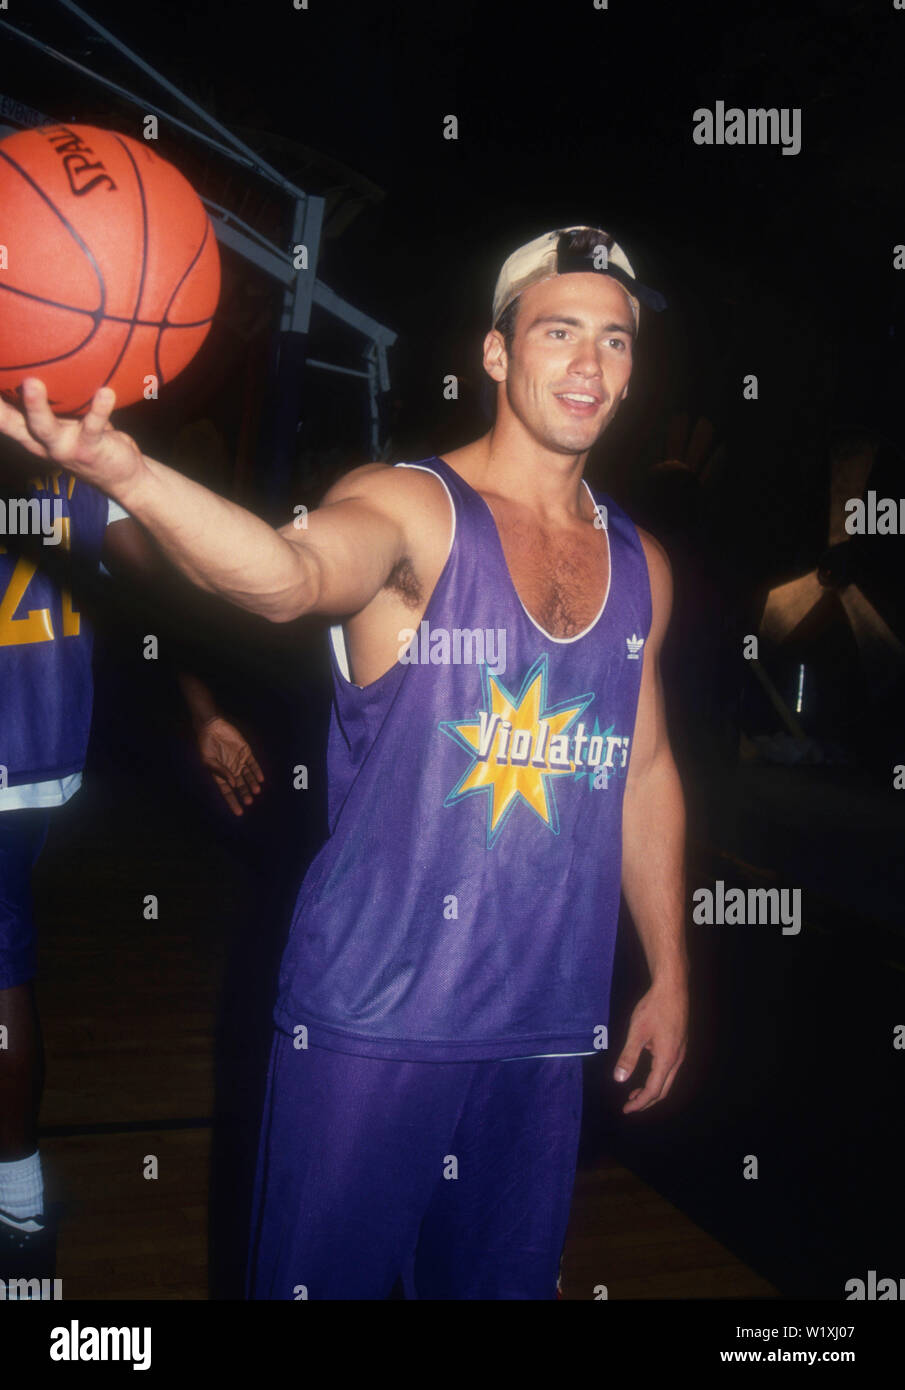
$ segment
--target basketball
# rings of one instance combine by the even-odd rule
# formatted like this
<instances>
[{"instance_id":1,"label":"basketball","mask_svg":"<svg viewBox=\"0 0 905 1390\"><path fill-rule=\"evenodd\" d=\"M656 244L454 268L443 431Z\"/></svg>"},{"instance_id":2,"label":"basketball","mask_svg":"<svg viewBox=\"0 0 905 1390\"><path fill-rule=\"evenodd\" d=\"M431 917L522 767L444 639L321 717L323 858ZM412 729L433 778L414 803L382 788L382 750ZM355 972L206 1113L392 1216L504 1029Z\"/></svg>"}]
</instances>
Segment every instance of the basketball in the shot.
<instances>
[{"instance_id":1,"label":"basketball","mask_svg":"<svg viewBox=\"0 0 905 1390\"><path fill-rule=\"evenodd\" d=\"M184 176L143 142L106 129L78 125L44 125L0 140L0 393L15 404L21 380L32 375L46 382L51 406L58 415L83 416L98 388L112 386L120 407L154 395L188 365L207 335L220 293L220 264L214 229L202 202Z\"/></svg>"}]
</instances>

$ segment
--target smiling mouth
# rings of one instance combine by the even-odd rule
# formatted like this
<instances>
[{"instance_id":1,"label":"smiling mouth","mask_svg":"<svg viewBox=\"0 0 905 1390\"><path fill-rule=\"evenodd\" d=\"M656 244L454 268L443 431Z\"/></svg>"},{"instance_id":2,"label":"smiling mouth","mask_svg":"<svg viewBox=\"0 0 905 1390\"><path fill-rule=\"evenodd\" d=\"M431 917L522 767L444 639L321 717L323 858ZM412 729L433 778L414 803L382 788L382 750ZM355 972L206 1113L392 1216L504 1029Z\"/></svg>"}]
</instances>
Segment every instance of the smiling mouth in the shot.
<instances>
[{"instance_id":1,"label":"smiling mouth","mask_svg":"<svg viewBox=\"0 0 905 1390\"><path fill-rule=\"evenodd\" d=\"M589 416L594 414L602 404L602 400L589 393L573 392L555 393L557 399L572 415Z\"/></svg>"}]
</instances>

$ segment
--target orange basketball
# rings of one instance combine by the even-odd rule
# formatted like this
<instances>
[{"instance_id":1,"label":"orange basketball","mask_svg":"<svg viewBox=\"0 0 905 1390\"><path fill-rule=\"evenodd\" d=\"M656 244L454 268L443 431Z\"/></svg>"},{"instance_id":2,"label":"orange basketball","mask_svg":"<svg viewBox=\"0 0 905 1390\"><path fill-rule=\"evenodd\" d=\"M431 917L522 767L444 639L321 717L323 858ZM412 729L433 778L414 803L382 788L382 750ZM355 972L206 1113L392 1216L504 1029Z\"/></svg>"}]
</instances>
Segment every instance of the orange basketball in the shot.
<instances>
[{"instance_id":1,"label":"orange basketball","mask_svg":"<svg viewBox=\"0 0 905 1390\"><path fill-rule=\"evenodd\" d=\"M114 391L121 407L153 394L146 378L154 376L159 390L190 362L208 333L220 291L220 263L214 230L203 204L185 177L144 143L114 132L84 125L44 125L0 140L0 392L14 403L21 380L32 375L45 381L53 410L60 415L84 415L96 390L108 384Z\"/></svg>"}]
</instances>

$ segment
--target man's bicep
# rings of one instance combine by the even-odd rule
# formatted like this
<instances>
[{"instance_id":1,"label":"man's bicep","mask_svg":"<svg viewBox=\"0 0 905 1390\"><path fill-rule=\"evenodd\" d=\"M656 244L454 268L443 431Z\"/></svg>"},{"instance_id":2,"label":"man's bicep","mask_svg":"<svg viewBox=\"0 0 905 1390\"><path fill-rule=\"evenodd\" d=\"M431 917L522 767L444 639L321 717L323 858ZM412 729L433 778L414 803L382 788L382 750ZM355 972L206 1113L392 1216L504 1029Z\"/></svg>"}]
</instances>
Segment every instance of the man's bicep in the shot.
<instances>
[{"instance_id":1,"label":"man's bicep","mask_svg":"<svg viewBox=\"0 0 905 1390\"><path fill-rule=\"evenodd\" d=\"M648 570L652 613L651 626L646 648L652 649L658 661L672 613L673 595L673 583L671 566L665 549L653 536L639 529Z\"/></svg>"},{"instance_id":2,"label":"man's bicep","mask_svg":"<svg viewBox=\"0 0 905 1390\"><path fill-rule=\"evenodd\" d=\"M336 618L350 616L365 607L384 585L405 551L405 535L401 520L385 505L376 504L372 497L358 495L327 502L304 518L304 526L293 522L280 530L281 536L302 549L312 565L315 576L315 596L307 611Z\"/></svg>"},{"instance_id":3,"label":"man's bicep","mask_svg":"<svg viewBox=\"0 0 905 1390\"><path fill-rule=\"evenodd\" d=\"M669 750L668 732L661 669L661 656L672 608L672 583L671 568L665 550L644 531L642 536L650 583L652 617L650 630L645 645L630 767L630 781L632 771L639 775L649 768L659 755Z\"/></svg>"}]
</instances>

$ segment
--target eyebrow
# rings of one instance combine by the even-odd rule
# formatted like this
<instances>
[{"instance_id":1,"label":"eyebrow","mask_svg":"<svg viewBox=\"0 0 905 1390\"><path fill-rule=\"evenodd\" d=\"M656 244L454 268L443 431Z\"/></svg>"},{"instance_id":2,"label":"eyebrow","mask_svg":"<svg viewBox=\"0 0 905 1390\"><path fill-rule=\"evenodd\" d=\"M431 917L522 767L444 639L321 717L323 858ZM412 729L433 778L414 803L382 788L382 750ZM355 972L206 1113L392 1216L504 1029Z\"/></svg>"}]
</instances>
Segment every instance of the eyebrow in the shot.
<instances>
[{"instance_id":1,"label":"eyebrow","mask_svg":"<svg viewBox=\"0 0 905 1390\"><path fill-rule=\"evenodd\" d=\"M584 327L584 321L580 319L563 315L538 316L532 323L530 327L548 323L557 323L579 328ZM604 325L603 332L620 332L634 338L635 334L634 326L615 321Z\"/></svg>"}]
</instances>

